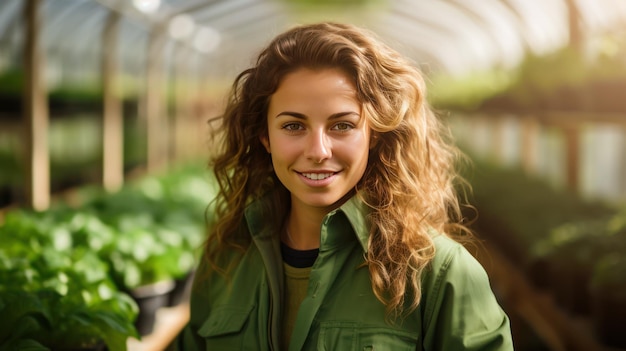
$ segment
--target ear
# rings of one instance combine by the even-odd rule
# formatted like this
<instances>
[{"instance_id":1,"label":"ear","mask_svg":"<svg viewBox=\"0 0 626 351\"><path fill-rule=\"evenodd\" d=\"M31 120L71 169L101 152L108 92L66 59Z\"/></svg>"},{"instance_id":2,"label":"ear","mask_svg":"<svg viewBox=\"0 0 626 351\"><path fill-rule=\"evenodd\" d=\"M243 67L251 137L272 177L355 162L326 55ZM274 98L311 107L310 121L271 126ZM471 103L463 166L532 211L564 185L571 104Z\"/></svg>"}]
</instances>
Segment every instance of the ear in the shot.
<instances>
[{"instance_id":1,"label":"ear","mask_svg":"<svg viewBox=\"0 0 626 351\"><path fill-rule=\"evenodd\" d=\"M372 131L371 132L369 143L369 148L370 150L374 148L378 143L380 136L378 132Z\"/></svg>"},{"instance_id":2,"label":"ear","mask_svg":"<svg viewBox=\"0 0 626 351\"><path fill-rule=\"evenodd\" d=\"M270 145L268 136L266 135L262 135L260 138L260 140L263 145L268 153L271 153Z\"/></svg>"}]
</instances>

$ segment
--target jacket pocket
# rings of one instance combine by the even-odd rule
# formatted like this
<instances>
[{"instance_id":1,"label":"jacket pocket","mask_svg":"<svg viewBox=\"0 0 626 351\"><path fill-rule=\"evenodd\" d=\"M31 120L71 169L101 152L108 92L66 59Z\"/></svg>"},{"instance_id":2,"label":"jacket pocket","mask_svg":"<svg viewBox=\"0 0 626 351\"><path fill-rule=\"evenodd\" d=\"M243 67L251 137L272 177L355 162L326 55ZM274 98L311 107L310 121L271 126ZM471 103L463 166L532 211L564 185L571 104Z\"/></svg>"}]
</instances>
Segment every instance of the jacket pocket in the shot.
<instances>
[{"instance_id":1,"label":"jacket pocket","mask_svg":"<svg viewBox=\"0 0 626 351\"><path fill-rule=\"evenodd\" d=\"M246 332L251 329L248 322L250 314L254 306L243 307L231 306L221 306L212 311L209 317L203 324L198 331L199 336L205 339L206 345L206 350L248 350L251 343L253 336Z\"/></svg>"},{"instance_id":2,"label":"jacket pocket","mask_svg":"<svg viewBox=\"0 0 626 351\"><path fill-rule=\"evenodd\" d=\"M356 323L346 322L325 322L320 325L320 331L318 343L318 351L343 350L372 351L415 351L419 338L419 334L389 327L367 326Z\"/></svg>"}]
</instances>

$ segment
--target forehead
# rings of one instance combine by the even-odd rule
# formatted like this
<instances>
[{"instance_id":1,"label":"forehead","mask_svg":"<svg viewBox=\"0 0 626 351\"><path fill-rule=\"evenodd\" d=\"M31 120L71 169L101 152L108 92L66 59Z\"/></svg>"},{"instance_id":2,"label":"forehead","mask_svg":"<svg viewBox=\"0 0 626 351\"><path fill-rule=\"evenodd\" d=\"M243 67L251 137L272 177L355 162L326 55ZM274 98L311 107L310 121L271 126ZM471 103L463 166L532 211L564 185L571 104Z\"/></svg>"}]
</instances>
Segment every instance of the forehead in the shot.
<instances>
[{"instance_id":1,"label":"forehead","mask_svg":"<svg viewBox=\"0 0 626 351\"><path fill-rule=\"evenodd\" d=\"M349 75L342 70L337 68L324 68L320 69L300 68L285 75L279 84L277 89L272 96L270 100L283 100L302 99L329 98L341 96L349 98L356 101L357 96L355 85Z\"/></svg>"}]
</instances>

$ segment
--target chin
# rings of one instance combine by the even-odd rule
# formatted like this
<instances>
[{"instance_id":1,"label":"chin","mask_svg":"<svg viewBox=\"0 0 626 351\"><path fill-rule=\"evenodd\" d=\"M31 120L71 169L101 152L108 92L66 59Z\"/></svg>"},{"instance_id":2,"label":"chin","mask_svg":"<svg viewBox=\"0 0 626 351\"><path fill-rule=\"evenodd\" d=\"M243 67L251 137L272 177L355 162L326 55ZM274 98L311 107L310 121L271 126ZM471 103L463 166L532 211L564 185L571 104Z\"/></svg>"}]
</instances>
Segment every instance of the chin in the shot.
<instances>
[{"instance_id":1,"label":"chin","mask_svg":"<svg viewBox=\"0 0 626 351\"><path fill-rule=\"evenodd\" d=\"M327 197L323 199L308 199L304 202L311 207L324 208L328 209L328 208L332 209L336 208L340 206L346 201L346 197L342 197L337 197L329 198Z\"/></svg>"}]
</instances>

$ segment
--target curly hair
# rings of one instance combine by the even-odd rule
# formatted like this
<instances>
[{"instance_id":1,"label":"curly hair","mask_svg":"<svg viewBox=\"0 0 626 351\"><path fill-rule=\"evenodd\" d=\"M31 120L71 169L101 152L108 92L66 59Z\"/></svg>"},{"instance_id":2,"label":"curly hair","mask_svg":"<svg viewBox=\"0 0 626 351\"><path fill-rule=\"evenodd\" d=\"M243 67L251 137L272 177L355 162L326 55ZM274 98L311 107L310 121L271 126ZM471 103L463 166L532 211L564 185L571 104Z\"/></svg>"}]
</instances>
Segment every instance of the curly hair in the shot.
<instances>
[{"instance_id":1,"label":"curly hair","mask_svg":"<svg viewBox=\"0 0 626 351\"><path fill-rule=\"evenodd\" d=\"M318 23L295 27L276 37L260 54L254 66L240 73L233 85L222 121L222 149L211 163L220 188L216 207L217 221L206 244L207 257L215 268L224 271L219 264L219 253L225 246L245 248L251 238L238 237L245 207L252 200L272 190L277 199L269 213L282 220L287 210L289 194L272 172L270 156L261 144L261 136L268 135L267 114L270 98L286 75L300 68L318 69L339 68L352 78L375 141L371 150L366 171L356 187L356 194L371 208L370 217L371 229L365 265L369 268L373 290L379 300L385 304L390 317L415 310L421 298L421 275L435 254L431 230L449 235L469 232L462 222L462 215L456 187L460 178L455 168L460 153L451 140L448 133L426 101L424 79L419 70L400 54L383 43L371 32L348 24Z\"/></svg>"}]
</instances>

